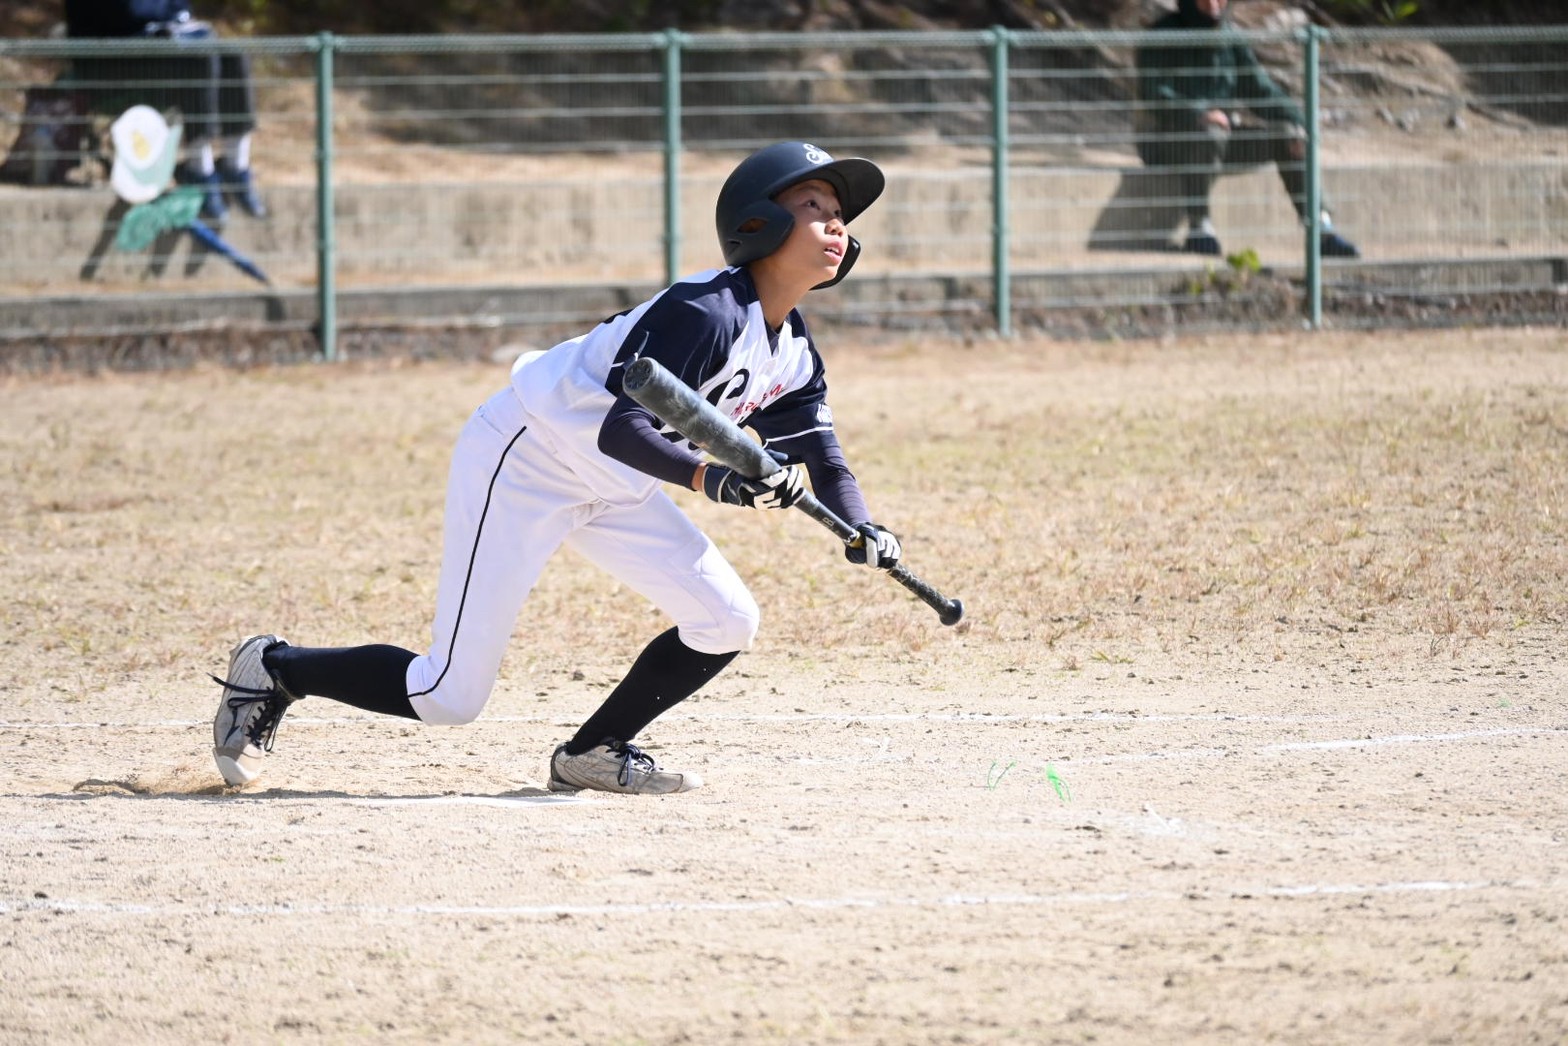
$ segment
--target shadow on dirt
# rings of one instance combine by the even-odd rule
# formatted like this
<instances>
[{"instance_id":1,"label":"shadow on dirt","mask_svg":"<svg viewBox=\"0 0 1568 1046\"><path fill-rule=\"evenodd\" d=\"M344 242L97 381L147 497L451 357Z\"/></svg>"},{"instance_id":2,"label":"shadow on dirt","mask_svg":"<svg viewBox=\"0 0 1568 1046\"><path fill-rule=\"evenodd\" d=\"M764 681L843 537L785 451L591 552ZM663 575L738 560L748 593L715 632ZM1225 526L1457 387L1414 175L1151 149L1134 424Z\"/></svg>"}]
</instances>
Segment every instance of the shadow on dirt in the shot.
<instances>
[{"instance_id":1,"label":"shadow on dirt","mask_svg":"<svg viewBox=\"0 0 1568 1046\"><path fill-rule=\"evenodd\" d=\"M43 793L34 798L81 800L105 798L141 799L285 801L316 800L346 801L366 805L442 804L527 805L581 801L578 796L551 792L543 788L525 787L492 794L422 792L409 794L353 793L328 789L319 790L271 789L250 791L211 784L205 772L198 778L194 771L190 777L171 775L155 779L135 776L118 780L89 778L75 784L69 793Z\"/></svg>"}]
</instances>

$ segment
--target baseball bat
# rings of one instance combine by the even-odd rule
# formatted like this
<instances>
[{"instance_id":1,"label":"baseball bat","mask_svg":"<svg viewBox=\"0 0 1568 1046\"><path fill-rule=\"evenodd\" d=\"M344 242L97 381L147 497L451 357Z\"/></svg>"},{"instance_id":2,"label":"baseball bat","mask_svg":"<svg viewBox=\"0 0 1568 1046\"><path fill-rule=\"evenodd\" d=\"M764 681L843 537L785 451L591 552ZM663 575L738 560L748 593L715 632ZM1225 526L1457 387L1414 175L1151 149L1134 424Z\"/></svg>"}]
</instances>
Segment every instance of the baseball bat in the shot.
<instances>
[{"instance_id":1,"label":"baseball bat","mask_svg":"<svg viewBox=\"0 0 1568 1046\"><path fill-rule=\"evenodd\" d=\"M779 470L780 466L759 443L745 435L738 426L655 360L641 356L624 370L623 391L720 463L751 479L763 478ZM893 578L937 612L942 625L954 625L963 617L962 601L950 599L899 563L888 572ZM832 532L849 547L864 540L862 535L807 491L793 504Z\"/></svg>"}]
</instances>

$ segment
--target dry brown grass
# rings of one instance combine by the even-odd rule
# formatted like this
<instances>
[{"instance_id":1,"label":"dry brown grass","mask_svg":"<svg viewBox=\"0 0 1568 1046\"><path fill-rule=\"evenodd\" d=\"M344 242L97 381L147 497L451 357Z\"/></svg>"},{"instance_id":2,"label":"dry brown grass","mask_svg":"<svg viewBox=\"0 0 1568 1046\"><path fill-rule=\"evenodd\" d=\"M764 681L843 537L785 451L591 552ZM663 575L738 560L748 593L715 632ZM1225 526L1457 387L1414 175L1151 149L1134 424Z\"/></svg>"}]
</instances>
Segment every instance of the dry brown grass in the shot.
<instances>
[{"instance_id":1,"label":"dry brown grass","mask_svg":"<svg viewBox=\"0 0 1568 1046\"><path fill-rule=\"evenodd\" d=\"M841 432L879 515L904 534L912 569L967 601L963 645L1006 663L1078 668L1099 659L1277 657L1299 648L1373 660L1453 656L1475 643L1506 649L1520 630L1559 627L1564 617L1566 404L1557 331L1247 337L1164 344L939 343L895 340L836 348L829 360ZM280 628L327 644L377 638L418 646L433 590L447 446L470 408L506 378L502 365L346 366L11 383L0 438L6 524L0 582L14 597L9 639L15 679L59 679L64 665L77 698L141 674L189 666L246 629ZM730 513L687 499L754 584L768 615L762 641L771 650L830 648L844 626L892 657L950 641L895 586L841 567L829 537L802 518ZM519 658L553 663L596 648L612 667L652 627L638 601L565 555L525 610Z\"/></svg>"}]
</instances>

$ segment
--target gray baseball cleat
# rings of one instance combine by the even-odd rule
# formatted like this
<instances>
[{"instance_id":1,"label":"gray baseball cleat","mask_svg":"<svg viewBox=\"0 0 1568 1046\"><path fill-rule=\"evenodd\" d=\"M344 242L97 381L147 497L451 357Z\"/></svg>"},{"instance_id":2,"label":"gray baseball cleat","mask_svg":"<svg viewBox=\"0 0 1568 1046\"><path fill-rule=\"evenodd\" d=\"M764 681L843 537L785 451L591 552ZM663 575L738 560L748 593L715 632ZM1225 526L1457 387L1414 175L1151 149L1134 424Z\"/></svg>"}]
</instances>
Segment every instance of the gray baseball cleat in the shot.
<instances>
[{"instance_id":1,"label":"gray baseball cleat","mask_svg":"<svg viewBox=\"0 0 1568 1046\"><path fill-rule=\"evenodd\" d=\"M272 647L288 644L275 635L265 634L244 638L233 648L226 678L211 677L224 688L214 723L214 757L224 780L232 786L247 784L260 776L262 759L272 748L275 734L286 709L296 698L281 687L262 663L263 654Z\"/></svg>"},{"instance_id":2,"label":"gray baseball cleat","mask_svg":"<svg viewBox=\"0 0 1568 1046\"><path fill-rule=\"evenodd\" d=\"M698 775L664 770L649 755L630 743L608 741L580 755L568 755L565 744L558 746L552 755L548 788L554 792L574 792L585 789L628 794L666 794L690 791L701 787L702 781Z\"/></svg>"}]
</instances>

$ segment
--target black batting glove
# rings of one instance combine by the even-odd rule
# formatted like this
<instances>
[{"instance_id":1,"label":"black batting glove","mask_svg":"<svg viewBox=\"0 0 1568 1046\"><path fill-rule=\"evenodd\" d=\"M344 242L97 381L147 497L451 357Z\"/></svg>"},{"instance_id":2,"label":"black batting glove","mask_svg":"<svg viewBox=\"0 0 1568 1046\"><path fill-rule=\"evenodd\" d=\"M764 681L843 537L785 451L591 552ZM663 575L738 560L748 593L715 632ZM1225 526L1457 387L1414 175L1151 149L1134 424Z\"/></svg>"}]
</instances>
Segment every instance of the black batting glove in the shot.
<instances>
[{"instance_id":1,"label":"black batting glove","mask_svg":"<svg viewBox=\"0 0 1568 1046\"><path fill-rule=\"evenodd\" d=\"M855 529L861 534L854 543L845 546L845 555L849 562L859 565L866 565L879 569L891 569L898 564L902 553L901 544L896 535L874 523L866 522L857 525Z\"/></svg>"},{"instance_id":2,"label":"black batting glove","mask_svg":"<svg viewBox=\"0 0 1568 1046\"><path fill-rule=\"evenodd\" d=\"M704 493L712 500L718 503L758 509L779 509L791 507L799 500L804 491L804 473L798 465L785 465L767 477L755 480L747 478L725 466L711 464L704 470L703 483Z\"/></svg>"}]
</instances>

